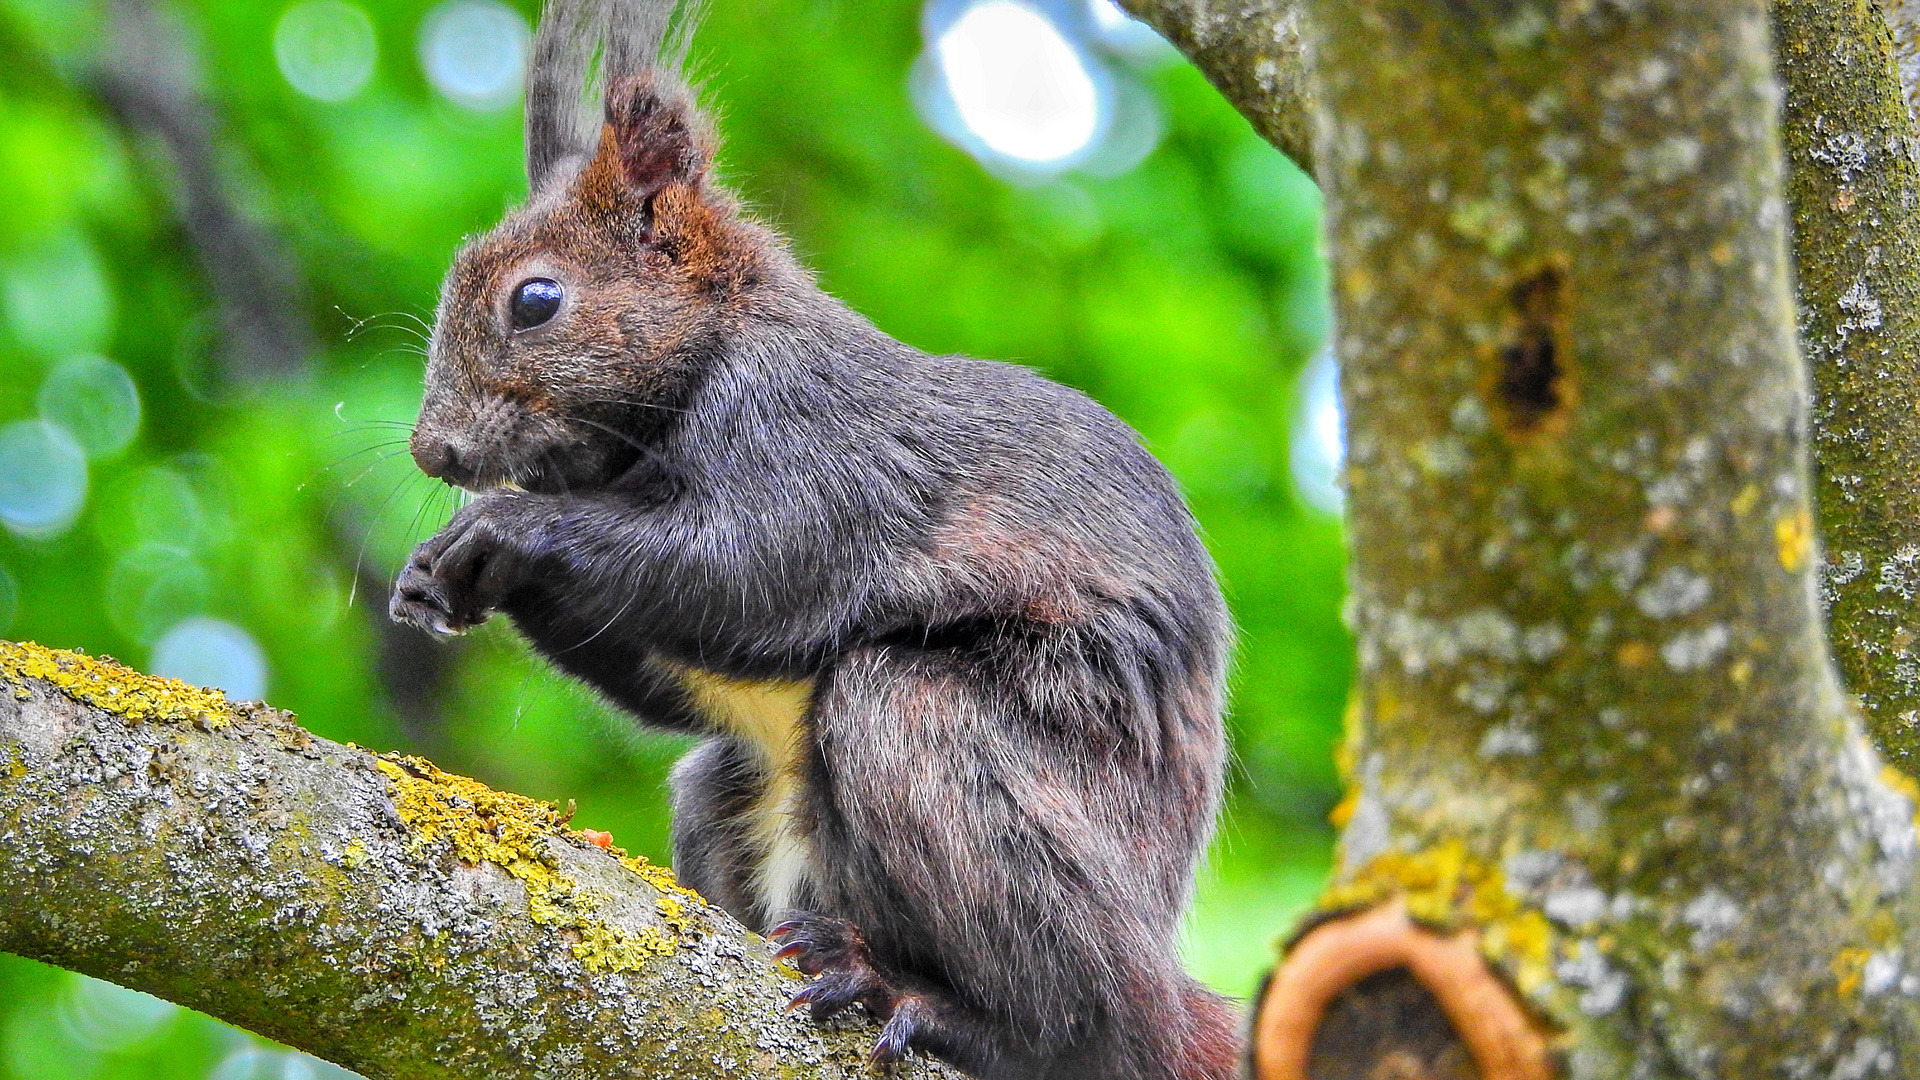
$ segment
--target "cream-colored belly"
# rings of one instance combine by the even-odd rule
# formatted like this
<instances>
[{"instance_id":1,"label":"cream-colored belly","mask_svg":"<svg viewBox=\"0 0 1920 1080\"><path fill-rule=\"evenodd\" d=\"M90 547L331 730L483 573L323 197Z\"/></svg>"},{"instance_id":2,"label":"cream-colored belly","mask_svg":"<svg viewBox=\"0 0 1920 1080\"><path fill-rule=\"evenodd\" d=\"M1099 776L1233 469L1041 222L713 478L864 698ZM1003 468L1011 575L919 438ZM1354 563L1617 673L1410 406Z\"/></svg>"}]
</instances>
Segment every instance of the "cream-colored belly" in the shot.
<instances>
[{"instance_id":1,"label":"cream-colored belly","mask_svg":"<svg viewBox=\"0 0 1920 1080\"><path fill-rule=\"evenodd\" d=\"M702 714L741 741L756 755L767 782L749 812L748 840L760 855L753 884L765 914L771 918L792 907L798 888L810 871L811 850L797 828L802 767L803 719L816 686L810 681L749 681L727 678L702 669L673 664L673 668Z\"/></svg>"}]
</instances>

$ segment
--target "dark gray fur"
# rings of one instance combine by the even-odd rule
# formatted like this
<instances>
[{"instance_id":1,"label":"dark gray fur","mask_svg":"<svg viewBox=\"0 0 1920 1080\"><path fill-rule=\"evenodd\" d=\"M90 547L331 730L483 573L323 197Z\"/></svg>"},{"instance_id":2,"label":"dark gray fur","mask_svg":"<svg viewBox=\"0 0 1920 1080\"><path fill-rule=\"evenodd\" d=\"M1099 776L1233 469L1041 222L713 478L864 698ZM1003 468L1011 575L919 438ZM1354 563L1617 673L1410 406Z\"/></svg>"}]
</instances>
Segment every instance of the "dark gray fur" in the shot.
<instances>
[{"instance_id":1,"label":"dark gray fur","mask_svg":"<svg viewBox=\"0 0 1920 1080\"><path fill-rule=\"evenodd\" d=\"M707 735L675 772L675 864L683 879L763 933L789 918L784 939L818 981L804 993L818 1015L861 1003L887 1022L875 1052L884 1061L917 1046L994 1080L1223 1080L1235 1072L1235 1010L1186 976L1175 953L1178 927L1217 809L1224 763L1221 699L1230 628L1211 562L1173 480L1121 421L1085 396L1011 365L922 353L891 339L821 290L776 236L741 215L705 174L711 151L679 77L653 68L610 85L607 148L461 253L444 291L413 450L424 471L479 490L512 479L526 491L487 491L421 547L395 587L395 618L454 633L501 609L542 653L648 723ZM791 913L764 910L753 876L762 859L746 820L768 778L749 747L701 712L676 668L740 679L810 681L797 820L808 858ZM529 275L561 281L567 304L549 325L513 329L501 298ZM547 112L542 146L579 148L567 117ZM571 66L578 50L549 42L543 54ZM557 0L550 19L579 17L577 0Z\"/></svg>"}]
</instances>

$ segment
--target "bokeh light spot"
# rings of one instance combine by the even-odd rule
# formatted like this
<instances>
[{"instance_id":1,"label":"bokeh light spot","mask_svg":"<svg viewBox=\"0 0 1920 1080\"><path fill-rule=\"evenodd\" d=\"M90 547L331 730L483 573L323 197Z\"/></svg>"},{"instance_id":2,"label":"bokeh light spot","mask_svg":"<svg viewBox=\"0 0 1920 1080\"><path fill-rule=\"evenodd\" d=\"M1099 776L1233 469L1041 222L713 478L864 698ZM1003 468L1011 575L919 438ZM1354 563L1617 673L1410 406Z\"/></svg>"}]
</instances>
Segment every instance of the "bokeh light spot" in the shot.
<instances>
[{"instance_id":1,"label":"bokeh light spot","mask_svg":"<svg viewBox=\"0 0 1920 1080\"><path fill-rule=\"evenodd\" d=\"M139 541L189 546L208 538L207 513L191 481L172 468L154 467L141 474L132 493L130 512L133 536Z\"/></svg>"},{"instance_id":2,"label":"bokeh light spot","mask_svg":"<svg viewBox=\"0 0 1920 1080\"><path fill-rule=\"evenodd\" d=\"M194 685L221 688L230 700L260 700L266 695L268 674L265 654L253 637L243 629L231 623L208 617L195 617L183 621L166 632L154 646L150 667L153 673L179 679Z\"/></svg>"},{"instance_id":3,"label":"bokeh light spot","mask_svg":"<svg viewBox=\"0 0 1920 1080\"><path fill-rule=\"evenodd\" d=\"M76 1042L60 1019L60 1001L44 996L36 996L15 1007L6 1019L4 1062L10 1076L35 1080L94 1080L102 1070L102 1055L95 1049Z\"/></svg>"},{"instance_id":4,"label":"bokeh light spot","mask_svg":"<svg viewBox=\"0 0 1920 1080\"><path fill-rule=\"evenodd\" d=\"M32 251L29 255L6 266L4 288L7 321L15 339L47 357L102 349L111 333L114 319L114 298L94 246L78 234L69 233Z\"/></svg>"},{"instance_id":5,"label":"bokeh light spot","mask_svg":"<svg viewBox=\"0 0 1920 1080\"><path fill-rule=\"evenodd\" d=\"M522 16L496 0L446 0L428 15L421 29L419 52L426 76L438 92L460 106L477 110L496 110L510 105L520 96L530 45L530 32Z\"/></svg>"},{"instance_id":6,"label":"bokeh light spot","mask_svg":"<svg viewBox=\"0 0 1920 1080\"><path fill-rule=\"evenodd\" d=\"M1150 60L1167 55L1177 55L1152 27L1128 14L1113 0L1087 0L1087 8L1094 34L1106 48L1138 61Z\"/></svg>"},{"instance_id":7,"label":"bokeh light spot","mask_svg":"<svg viewBox=\"0 0 1920 1080\"><path fill-rule=\"evenodd\" d=\"M0 429L0 522L17 534L40 537L55 535L66 529L79 514L85 503L88 480L85 450L61 425L42 420L17 421Z\"/></svg>"},{"instance_id":8,"label":"bokeh light spot","mask_svg":"<svg viewBox=\"0 0 1920 1080\"><path fill-rule=\"evenodd\" d=\"M279 20L274 33L274 55L282 75L299 93L326 102L342 102L356 95L371 79L377 54L377 43L372 21L364 10L343 0L306 0L289 8Z\"/></svg>"},{"instance_id":9,"label":"bokeh light spot","mask_svg":"<svg viewBox=\"0 0 1920 1080\"><path fill-rule=\"evenodd\" d=\"M245 1047L228 1054L209 1075L208 1080L347 1080L357 1075L335 1065L302 1053L277 1051L258 1047Z\"/></svg>"},{"instance_id":10,"label":"bokeh light spot","mask_svg":"<svg viewBox=\"0 0 1920 1080\"><path fill-rule=\"evenodd\" d=\"M1137 22L1112 0L1088 0L1088 8L1096 27L1103 33L1115 32Z\"/></svg>"},{"instance_id":11,"label":"bokeh light spot","mask_svg":"<svg viewBox=\"0 0 1920 1080\"><path fill-rule=\"evenodd\" d=\"M149 995L83 976L75 976L66 994L59 1014L68 1034L79 1044L101 1052L119 1052L139 1045L157 1036L181 1011L178 1006Z\"/></svg>"},{"instance_id":12,"label":"bokeh light spot","mask_svg":"<svg viewBox=\"0 0 1920 1080\"><path fill-rule=\"evenodd\" d=\"M109 618L118 630L137 641L150 644L187 618L204 610L211 592L211 578L184 548L150 543L119 555L106 578L106 606Z\"/></svg>"},{"instance_id":13,"label":"bokeh light spot","mask_svg":"<svg viewBox=\"0 0 1920 1080\"><path fill-rule=\"evenodd\" d=\"M1344 457L1343 415L1337 389L1337 367L1331 351L1322 349L1309 363L1302 375L1300 407L1291 438L1291 469L1297 490L1308 504L1329 514L1339 514L1344 502L1339 476Z\"/></svg>"},{"instance_id":14,"label":"bokeh light spot","mask_svg":"<svg viewBox=\"0 0 1920 1080\"><path fill-rule=\"evenodd\" d=\"M1096 136L1100 121L1100 96L1086 59L1044 14L1016 0L986 0L967 9L938 38L934 51L961 122L992 151L1025 163L1043 164L1065 160L1087 148Z\"/></svg>"},{"instance_id":15,"label":"bokeh light spot","mask_svg":"<svg viewBox=\"0 0 1920 1080\"><path fill-rule=\"evenodd\" d=\"M109 457L124 449L137 433L141 417L141 402L136 384L124 367L105 357L83 354L63 359L44 380L37 398L41 417L65 428L92 458Z\"/></svg>"}]
</instances>

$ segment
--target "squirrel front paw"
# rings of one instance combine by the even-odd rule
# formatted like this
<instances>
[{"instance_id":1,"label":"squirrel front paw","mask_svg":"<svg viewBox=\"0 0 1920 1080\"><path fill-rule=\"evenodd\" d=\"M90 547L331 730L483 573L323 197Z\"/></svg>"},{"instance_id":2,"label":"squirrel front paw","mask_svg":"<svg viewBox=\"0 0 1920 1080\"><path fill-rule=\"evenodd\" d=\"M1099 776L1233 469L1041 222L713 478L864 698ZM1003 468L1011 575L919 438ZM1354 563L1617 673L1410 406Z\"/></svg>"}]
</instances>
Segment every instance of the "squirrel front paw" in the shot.
<instances>
[{"instance_id":1,"label":"squirrel front paw","mask_svg":"<svg viewBox=\"0 0 1920 1080\"><path fill-rule=\"evenodd\" d=\"M535 547L521 522L526 519L525 496L503 494L489 495L461 509L441 531L418 546L397 579L388 608L391 619L443 636L459 635L487 620L508 594L524 580Z\"/></svg>"}]
</instances>

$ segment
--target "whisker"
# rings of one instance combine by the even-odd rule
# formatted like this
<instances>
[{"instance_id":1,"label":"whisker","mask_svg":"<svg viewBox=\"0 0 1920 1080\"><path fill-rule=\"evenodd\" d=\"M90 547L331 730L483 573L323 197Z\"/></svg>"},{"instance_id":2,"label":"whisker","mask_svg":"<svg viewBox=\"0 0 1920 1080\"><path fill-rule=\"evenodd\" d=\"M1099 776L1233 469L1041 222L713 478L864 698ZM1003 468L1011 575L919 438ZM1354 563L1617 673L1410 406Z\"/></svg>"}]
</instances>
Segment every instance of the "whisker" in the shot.
<instances>
[{"instance_id":1,"label":"whisker","mask_svg":"<svg viewBox=\"0 0 1920 1080\"><path fill-rule=\"evenodd\" d=\"M352 488L386 462L406 452L404 448L390 449L383 453L365 466L362 470L351 479L342 482L342 488Z\"/></svg>"},{"instance_id":2,"label":"whisker","mask_svg":"<svg viewBox=\"0 0 1920 1080\"><path fill-rule=\"evenodd\" d=\"M637 592L630 591L626 601L617 612L607 620L600 629L590 636L560 651L569 652L589 644L602 635L626 614L638 596Z\"/></svg>"},{"instance_id":3,"label":"whisker","mask_svg":"<svg viewBox=\"0 0 1920 1080\"><path fill-rule=\"evenodd\" d=\"M349 596L349 606L356 597L358 585L363 571L366 553L374 532L395 497L410 483L422 474L410 472L401 478L377 506L371 519L362 534L362 538L356 553Z\"/></svg>"},{"instance_id":4,"label":"whisker","mask_svg":"<svg viewBox=\"0 0 1920 1080\"><path fill-rule=\"evenodd\" d=\"M363 426L388 426L404 428L411 431L413 422L380 417L374 417L351 419L345 415L346 402L343 400L336 403L331 411L336 419L349 426L349 430Z\"/></svg>"},{"instance_id":5,"label":"whisker","mask_svg":"<svg viewBox=\"0 0 1920 1080\"><path fill-rule=\"evenodd\" d=\"M582 417L573 417L572 419L607 432L620 439L656 463L669 466L668 460L657 449L610 426Z\"/></svg>"},{"instance_id":6,"label":"whisker","mask_svg":"<svg viewBox=\"0 0 1920 1080\"><path fill-rule=\"evenodd\" d=\"M349 426L343 429L329 432L327 437L336 438L362 433L369 430L400 431L410 434L413 428L412 424L400 421L384 420L362 420L360 421L348 421Z\"/></svg>"},{"instance_id":7,"label":"whisker","mask_svg":"<svg viewBox=\"0 0 1920 1080\"><path fill-rule=\"evenodd\" d=\"M363 317L357 317L349 314L338 305L334 305L334 310L351 323L345 336L350 340L370 330L396 330L417 338L423 345L430 344L432 326L413 313L399 310L378 313ZM396 319L411 320L414 325L409 325L405 322L387 321Z\"/></svg>"},{"instance_id":8,"label":"whisker","mask_svg":"<svg viewBox=\"0 0 1920 1080\"><path fill-rule=\"evenodd\" d=\"M582 404L607 404L641 408L680 414L684 414L689 411L651 401L621 397L596 397L582 400ZM617 392L617 388L603 387L589 385L574 388L587 391L604 393Z\"/></svg>"},{"instance_id":9,"label":"whisker","mask_svg":"<svg viewBox=\"0 0 1920 1080\"><path fill-rule=\"evenodd\" d=\"M392 441L363 447L354 450L317 470L316 476L329 472L364 454L384 451L372 464L377 465L407 450L406 444L402 442L397 443Z\"/></svg>"}]
</instances>

